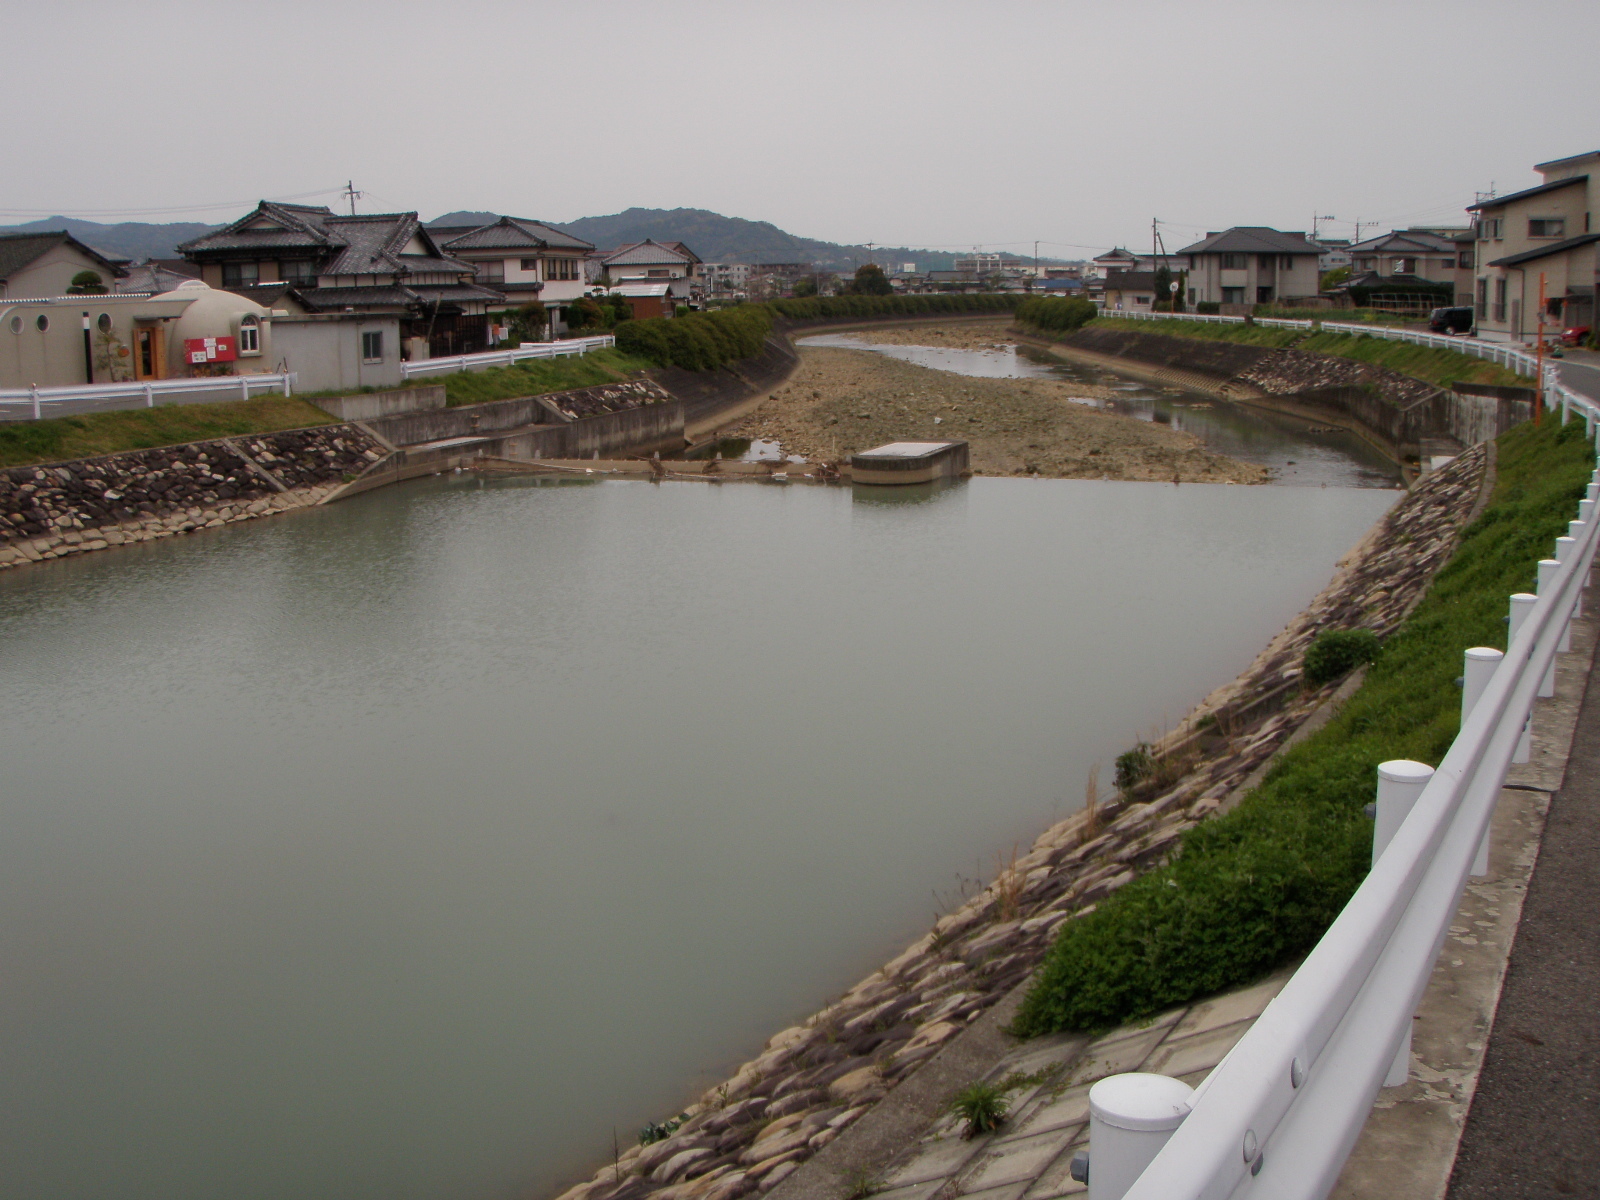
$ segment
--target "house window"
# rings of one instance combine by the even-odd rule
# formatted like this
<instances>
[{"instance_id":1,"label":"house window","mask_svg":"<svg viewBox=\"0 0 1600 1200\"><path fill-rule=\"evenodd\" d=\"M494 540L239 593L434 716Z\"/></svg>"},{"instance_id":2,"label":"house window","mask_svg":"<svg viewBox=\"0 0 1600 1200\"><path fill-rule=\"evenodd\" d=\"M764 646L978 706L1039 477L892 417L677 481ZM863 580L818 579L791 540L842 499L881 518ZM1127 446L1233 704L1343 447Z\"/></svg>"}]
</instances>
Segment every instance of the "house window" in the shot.
<instances>
[{"instance_id":1,"label":"house window","mask_svg":"<svg viewBox=\"0 0 1600 1200\"><path fill-rule=\"evenodd\" d=\"M1457 266L1461 269L1472 269L1475 265L1475 256L1472 251L1461 251L1457 260Z\"/></svg>"},{"instance_id":2,"label":"house window","mask_svg":"<svg viewBox=\"0 0 1600 1200\"><path fill-rule=\"evenodd\" d=\"M1280 269L1285 270L1293 270L1294 262L1293 256L1287 255L1282 255L1279 260Z\"/></svg>"},{"instance_id":3,"label":"house window","mask_svg":"<svg viewBox=\"0 0 1600 1200\"><path fill-rule=\"evenodd\" d=\"M1243 304L1245 288L1241 287L1222 287L1221 292L1221 302L1225 304Z\"/></svg>"},{"instance_id":4,"label":"house window","mask_svg":"<svg viewBox=\"0 0 1600 1200\"><path fill-rule=\"evenodd\" d=\"M1197 289L1193 288L1189 288L1187 294L1188 298L1188 302L1191 306L1197 303Z\"/></svg>"},{"instance_id":5,"label":"house window","mask_svg":"<svg viewBox=\"0 0 1600 1200\"><path fill-rule=\"evenodd\" d=\"M1506 316L1507 280L1503 277L1495 280L1495 300L1493 308L1493 320L1499 322L1505 322Z\"/></svg>"},{"instance_id":6,"label":"house window","mask_svg":"<svg viewBox=\"0 0 1600 1200\"><path fill-rule=\"evenodd\" d=\"M665 269L647 269L647 278L670 278L669 270Z\"/></svg>"},{"instance_id":7,"label":"house window","mask_svg":"<svg viewBox=\"0 0 1600 1200\"><path fill-rule=\"evenodd\" d=\"M1356 260L1356 266L1359 271L1366 272L1375 270L1377 261L1375 258L1361 258Z\"/></svg>"},{"instance_id":8,"label":"house window","mask_svg":"<svg viewBox=\"0 0 1600 1200\"><path fill-rule=\"evenodd\" d=\"M1275 260L1275 256L1268 254L1262 254L1257 256L1258 262L1258 268L1262 270L1269 270L1273 268Z\"/></svg>"},{"instance_id":9,"label":"house window","mask_svg":"<svg viewBox=\"0 0 1600 1200\"><path fill-rule=\"evenodd\" d=\"M259 266L255 261L248 262L223 262L222 267L222 281L224 287L236 287L254 285L259 281Z\"/></svg>"},{"instance_id":10,"label":"house window","mask_svg":"<svg viewBox=\"0 0 1600 1200\"><path fill-rule=\"evenodd\" d=\"M1392 274L1416 274L1417 259L1412 258L1398 258L1393 261L1393 269Z\"/></svg>"},{"instance_id":11,"label":"house window","mask_svg":"<svg viewBox=\"0 0 1600 1200\"><path fill-rule=\"evenodd\" d=\"M364 363L377 363L383 361L383 332L379 331L366 331L361 334L362 358Z\"/></svg>"},{"instance_id":12,"label":"house window","mask_svg":"<svg viewBox=\"0 0 1600 1200\"><path fill-rule=\"evenodd\" d=\"M1481 314L1487 311L1488 297L1488 279L1480 277L1477 281L1476 304L1477 311Z\"/></svg>"},{"instance_id":13,"label":"house window","mask_svg":"<svg viewBox=\"0 0 1600 1200\"><path fill-rule=\"evenodd\" d=\"M50 324L48 316L44 314L37 315L35 323L37 330L42 333L48 331Z\"/></svg>"},{"instance_id":14,"label":"house window","mask_svg":"<svg viewBox=\"0 0 1600 1200\"><path fill-rule=\"evenodd\" d=\"M1246 268L1246 255L1237 253L1225 253L1220 255L1220 269L1225 270L1242 270Z\"/></svg>"},{"instance_id":15,"label":"house window","mask_svg":"<svg viewBox=\"0 0 1600 1200\"><path fill-rule=\"evenodd\" d=\"M478 264L477 269L481 281L492 283L505 282L505 260L493 260Z\"/></svg>"},{"instance_id":16,"label":"house window","mask_svg":"<svg viewBox=\"0 0 1600 1200\"><path fill-rule=\"evenodd\" d=\"M570 258L553 258L545 260L545 279L553 281L574 281L579 278L577 260Z\"/></svg>"},{"instance_id":17,"label":"house window","mask_svg":"<svg viewBox=\"0 0 1600 1200\"><path fill-rule=\"evenodd\" d=\"M1559 238L1564 236L1564 219L1560 218L1529 219L1528 237Z\"/></svg>"},{"instance_id":18,"label":"house window","mask_svg":"<svg viewBox=\"0 0 1600 1200\"><path fill-rule=\"evenodd\" d=\"M279 263L280 279L285 282L302 286L306 285L315 278L316 270L315 263L309 260L284 260Z\"/></svg>"},{"instance_id":19,"label":"house window","mask_svg":"<svg viewBox=\"0 0 1600 1200\"><path fill-rule=\"evenodd\" d=\"M1485 218L1480 223L1480 240L1500 240L1503 235L1503 218Z\"/></svg>"},{"instance_id":20,"label":"house window","mask_svg":"<svg viewBox=\"0 0 1600 1200\"><path fill-rule=\"evenodd\" d=\"M520 261L520 270L527 272L537 272L538 268L538 260L535 258L522 258Z\"/></svg>"},{"instance_id":21,"label":"house window","mask_svg":"<svg viewBox=\"0 0 1600 1200\"><path fill-rule=\"evenodd\" d=\"M257 317L253 315L246 315L241 319L238 334L237 352L241 355L260 355L259 330L259 322Z\"/></svg>"},{"instance_id":22,"label":"house window","mask_svg":"<svg viewBox=\"0 0 1600 1200\"><path fill-rule=\"evenodd\" d=\"M1259 286L1256 290L1256 303L1261 304L1270 304L1273 300L1273 295L1274 289L1269 286Z\"/></svg>"}]
</instances>

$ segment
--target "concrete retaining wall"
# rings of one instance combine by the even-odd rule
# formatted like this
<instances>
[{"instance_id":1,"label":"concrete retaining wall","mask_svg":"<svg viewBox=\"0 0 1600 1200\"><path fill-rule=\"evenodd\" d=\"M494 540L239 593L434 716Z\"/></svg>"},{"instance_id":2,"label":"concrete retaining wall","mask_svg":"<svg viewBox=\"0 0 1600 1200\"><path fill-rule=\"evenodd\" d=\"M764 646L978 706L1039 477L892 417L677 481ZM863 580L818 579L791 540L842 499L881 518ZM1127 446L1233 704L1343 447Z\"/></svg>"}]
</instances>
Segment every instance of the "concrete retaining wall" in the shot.
<instances>
[{"instance_id":1,"label":"concrete retaining wall","mask_svg":"<svg viewBox=\"0 0 1600 1200\"><path fill-rule=\"evenodd\" d=\"M399 446L415 445L453 438L481 436L539 425L563 424L574 420L573 414L588 414L576 420L623 411L638 411L671 401L668 391L652 380L640 380L535 396L379 417L367 422L378 435Z\"/></svg>"},{"instance_id":2,"label":"concrete retaining wall","mask_svg":"<svg viewBox=\"0 0 1600 1200\"><path fill-rule=\"evenodd\" d=\"M422 411L443 410L447 405L446 390L443 385L426 385L414 387L315 399L309 402L342 421L369 421L398 414Z\"/></svg>"}]
</instances>

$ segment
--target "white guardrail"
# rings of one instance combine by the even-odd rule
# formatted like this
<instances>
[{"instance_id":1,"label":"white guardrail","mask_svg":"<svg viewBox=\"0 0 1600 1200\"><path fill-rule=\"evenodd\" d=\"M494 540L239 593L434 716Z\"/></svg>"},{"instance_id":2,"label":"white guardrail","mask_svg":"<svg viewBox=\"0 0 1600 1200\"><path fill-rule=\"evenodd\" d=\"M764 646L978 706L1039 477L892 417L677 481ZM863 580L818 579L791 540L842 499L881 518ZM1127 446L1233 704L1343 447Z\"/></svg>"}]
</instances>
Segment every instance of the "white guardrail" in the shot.
<instances>
[{"instance_id":1,"label":"white guardrail","mask_svg":"<svg viewBox=\"0 0 1600 1200\"><path fill-rule=\"evenodd\" d=\"M440 374L507 366L529 359L576 356L615 345L615 339L611 334L553 342L527 343L515 349L486 352L401 363L402 378L406 380Z\"/></svg>"},{"instance_id":2,"label":"white guardrail","mask_svg":"<svg viewBox=\"0 0 1600 1200\"><path fill-rule=\"evenodd\" d=\"M0 389L0 406L28 406L31 418L36 420L46 415L45 406L74 406L74 411L94 411L155 406L159 397L213 397L219 400L247 399L253 394L280 392L286 396L291 395L297 374L283 373L154 380L136 382Z\"/></svg>"},{"instance_id":3,"label":"white guardrail","mask_svg":"<svg viewBox=\"0 0 1600 1200\"><path fill-rule=\"evenodd\" d=\"M1190 1096L1180 1082L1139 1075L1111 1077L1099 1101L1091 1091L1091 1146L1086 1164L1090 1200L1214 1200L1261 1196L1277 1200L1322 1200L1331 1192L1382 1087L1405 1081L1411 1025L1469 876L1488 870L1482 855L1496 801L1511 762L1528 761L1528 719L1536 696L1553 694L1553 660L1565 643L1600 541L1600 475L1596 470L1567 536L1557 539L1554 559L1540 563L1538 594L1511 596L1508 650L1466 650L1461 731L1436 770L1403 760L1380 766L1375 862L1372 870L1308 957L1243 1038ZM1592 440L1600 423L1600 405L1548 378L1552 413L1582 419Z\"/></svg>"}]
</instances>

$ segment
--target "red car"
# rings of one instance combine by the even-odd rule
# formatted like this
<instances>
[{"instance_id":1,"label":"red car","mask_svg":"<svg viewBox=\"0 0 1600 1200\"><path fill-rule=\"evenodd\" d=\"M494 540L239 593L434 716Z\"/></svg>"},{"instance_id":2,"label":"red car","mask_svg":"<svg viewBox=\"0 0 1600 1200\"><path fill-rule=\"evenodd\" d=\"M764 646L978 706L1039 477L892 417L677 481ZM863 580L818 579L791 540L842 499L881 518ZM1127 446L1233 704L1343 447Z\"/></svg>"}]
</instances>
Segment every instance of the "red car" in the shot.
<instances>
[{"instance_id":1,"label":"red car","mask_svg":"<svg viewBox=\"0 0 1600 1200\"><path fill-rule=\"evenodd\" d=\"M1565 329L1561 335L1561 344L1568 347L1578 347L1590 338L1591 326L1581 326Z\"/></svg>"}]
</instances>

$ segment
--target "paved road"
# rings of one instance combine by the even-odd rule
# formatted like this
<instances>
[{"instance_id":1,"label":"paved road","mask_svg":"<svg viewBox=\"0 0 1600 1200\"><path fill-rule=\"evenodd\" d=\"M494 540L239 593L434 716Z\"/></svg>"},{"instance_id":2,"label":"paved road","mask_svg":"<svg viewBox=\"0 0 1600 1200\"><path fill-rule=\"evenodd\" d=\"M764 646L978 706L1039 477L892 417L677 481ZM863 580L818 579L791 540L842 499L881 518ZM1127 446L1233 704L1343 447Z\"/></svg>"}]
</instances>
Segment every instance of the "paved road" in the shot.
<instances>
[{"instance_id":1,"label":"paved road","mask_svg":"<svg viewBox=\"0 0 1600 1200\"><path fill-rule=\"evenodd\" d=\"M1554 796L1513 949L1480 1080L1469 1114L1448 1192L1448 1200L1519 1200L1524 1197L1594 1196L1600 1193L1600 690L1591 678L1580 713L1563 787ZM1600 386L1600 370L1589 375Z\"/></svg>"},{"instance_id":2,"label":"paved road","mask_svg":"<svg viewBox=\"0 0 1600 1200\"><path fill-rule=\"evenodd\" d=\"M1600 401L1600 353L1580 350L1568 350L1559 365L1562 382L1567 386Z\"/></svg>"}]
</instances>

